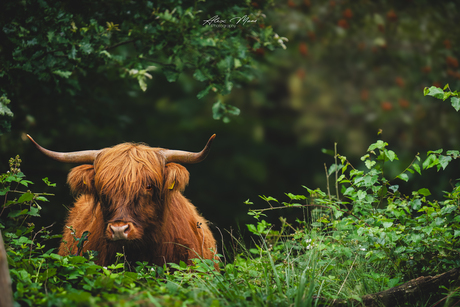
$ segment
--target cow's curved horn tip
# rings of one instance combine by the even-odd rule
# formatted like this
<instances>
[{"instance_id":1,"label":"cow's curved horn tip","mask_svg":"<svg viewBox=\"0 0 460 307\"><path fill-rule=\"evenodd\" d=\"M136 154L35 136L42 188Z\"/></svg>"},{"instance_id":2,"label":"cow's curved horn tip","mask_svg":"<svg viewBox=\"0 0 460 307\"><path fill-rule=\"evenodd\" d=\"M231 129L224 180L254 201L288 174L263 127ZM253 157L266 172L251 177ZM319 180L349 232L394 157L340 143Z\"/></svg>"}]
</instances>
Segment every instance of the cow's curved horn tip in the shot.
<instances>
[{"instance_id":1,"label":"cow's curved horn tip","mask_svg":"<svg viewBox=\"0 0 460 307\"><path fill-rule=\"evenodd\" d=\"M34 139L28 134L27 135L27 136L31 141L35 143Z\"/></svg>"}]
</instances>

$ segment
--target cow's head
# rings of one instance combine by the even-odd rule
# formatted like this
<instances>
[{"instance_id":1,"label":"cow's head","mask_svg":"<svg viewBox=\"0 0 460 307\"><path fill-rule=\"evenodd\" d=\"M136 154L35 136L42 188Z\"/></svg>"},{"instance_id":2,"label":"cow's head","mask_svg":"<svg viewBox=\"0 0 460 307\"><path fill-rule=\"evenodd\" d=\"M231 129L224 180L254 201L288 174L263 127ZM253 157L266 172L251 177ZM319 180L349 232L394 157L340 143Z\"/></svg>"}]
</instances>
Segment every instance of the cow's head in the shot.
<instances>
[{"instance_id":1,"label":"cow's head","mask_svg":"<svg viewBox=\"0 0 460 307\"><path fill-rule=\"evenodd\" d=\"M39 150L48 156L61 162L82 163L93 163L78 166L72 169L68 177L68 182L72 191L77 194L85 194L93 197L95 206L99 205L104 221L106 239L114 241L123 240L138 240L142 238L146 228L161 223L161 218L164 208L165 200L174 193L183 191L189 180L189 173L184 167L175 163L197 163L206 158L215 135L212 135L202 152L196 153L158 148L152 148L142 144L124 143L108 149L62 153L50 151L40 146L29 136Z\"/></svg>"}]
</instances>

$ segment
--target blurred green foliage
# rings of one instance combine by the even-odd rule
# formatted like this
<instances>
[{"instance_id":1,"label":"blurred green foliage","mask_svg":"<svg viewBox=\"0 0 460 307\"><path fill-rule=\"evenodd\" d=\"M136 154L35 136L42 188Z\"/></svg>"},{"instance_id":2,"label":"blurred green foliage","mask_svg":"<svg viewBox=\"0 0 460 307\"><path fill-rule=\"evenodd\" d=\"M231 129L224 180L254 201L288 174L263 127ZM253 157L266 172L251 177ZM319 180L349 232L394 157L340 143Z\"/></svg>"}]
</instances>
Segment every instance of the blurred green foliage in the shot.
<instances>
[{"instance_id":1,"label":"blurred green foliage","mask_svg":"<svg viewBox=\"0 0 460 307\"><path fill-rule=\"evenodd\" d=\"M77 4L71 1L40 1L4 2L1 9L2 24L2 68L0 76L8 80L0 89L3 95L17 99L15 86L23 76L41 81L53 81L56 91L66 90L72 95L76 95L81 89L80 79L85 77L91 69L96 69L100 75L110 70L123 78L132 78L137 80L142 91L147 91L147 80L152 78L152 71L160 70L169 82L176 82L181 72L189 72L196 80L206 83L206 87L196 95L199 99L212 92L224 95L231 92L233 85L253 79L254 65L251 52L262 47L272 50L279 44L271 27L259 27L257 23L246 21L251 19L262 23L265 15L245 2L221 6L217 11L212 4L202 1L164 1L157 3L150 1L97 1L85 1ZM228 119L227 114L236 114L235 107L226 107L217 102L213 117ZM121 50L120 46L129 46Z\"/></svg>"}]
</instances>

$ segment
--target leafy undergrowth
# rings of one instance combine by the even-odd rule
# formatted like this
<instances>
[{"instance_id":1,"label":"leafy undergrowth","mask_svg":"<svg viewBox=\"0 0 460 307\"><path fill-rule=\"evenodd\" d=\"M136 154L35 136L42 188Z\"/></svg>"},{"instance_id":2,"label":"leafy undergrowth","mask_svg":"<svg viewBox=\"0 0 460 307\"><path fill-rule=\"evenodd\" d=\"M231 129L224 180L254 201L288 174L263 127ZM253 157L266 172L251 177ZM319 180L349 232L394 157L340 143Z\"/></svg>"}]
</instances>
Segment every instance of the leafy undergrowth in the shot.
<instances>
[{"instance_id":1,"label":"leafy undergrowth","mask_svg":"<svg viewBox=\"0 0 460 307\"><path fill-rule=\"evenodd\" d=\"M450 192L445 192L443 200L434 200L429 189L424 187L405 194L400 191L400 186L416 176L431 175L427 170L435 167L439 172L460 156L458 151L430 151L423 160L417 153L412 162L392 179L384 172L398 160L398 155L380 140L369 146L367 153L361 158L363 165L355 167L343 156L332 150L334 162L327 172L328 182L332 176L335 190L327 186L327 192L306 187L305 195L286 194L285 203L267 195L261 197L268 205L262 209L250 209L248 213L255 218L255 224L247 224L248 229L254 236L254 247L246 248L242 242L232 252L236 255L231 263L221 263L219 272L213 269L213 261L196 259L193 266L187 266L183 263L160 267L142 263L128 264L120 253L117 262L107 267L98 266L94 262L95 253L87 253L81 256L59 256L54 249L46 249L47 242L55 237L45 228L36 230L32 220L39 217L42 202L46 202L50 194L30 192L31 183L19 169L19 157L10 160L10 171L0 175L0 195L4 198L0 214L0 225L6 246L16 305L27 306L309 306L331 305L338 300L349 300L351 305L359 304L362 296L391 288L419 276L436 275L460 266L459 248L460 232L460 185L457 181ZM303 218L291 223L280 217L281 227L276 229L266 219L267 212L295 208ZM458 302L459 289L439 289L446 298L436 306L451 306ZM426 298L421 298L419 306L427 306ZM45 177L44 183L53 186Z\"/></svg>"},{"instance_id":2,"label":"leafy undergrowth","mask_svg":"<svg viewBox=\"0 0 460 307\"><path fill-rule=\"evenodd\" d=\"M459 185L446 195L443 201L429 200L430 191L424 187L406 196L398 191L399 187L384 177L384 165L397 160L397 155L387 148L388 144L379 140L370 146L367 154L363 156L364 170L355 169L342 155L334 154L336 161L330 168L328 175L336 177L337 195L306 188L306 195L286 194L288 202L280 202L272 197L262 197L268 204L267 208L248 210L257 222L246 226L254 235L254 247L247 249L241 242L232 263L221 264L221 272L214 271L212 261L196 259L194 266L187 266L183 263L163 267L151 266L146 263L128 264L121 253L117 262L107 267L98 266L93 262L95 255L91 253L80 256L58 256L55 250L46 248L46 241L60 236L52 236L46 228L36 231L31 219L39 217L41 205L49 194L31 192L28 188L32 185L19 170L20 158L10 160L11 170L0 176L1 191L4 201L0 217L3 234L7 250L15 302L23 306L58 305L171 306L319 306L319 296L330 304L339 299L353 299L359 301L362 296L391 288L417 276L438 274L460 265L458 242L460 236ZM400 181L408 181L408 173L419 173L432 167L445 168L449 162L460 155L457 151L448 151L444 156L440 150L429 153L423 163L417 154L412 164L396 177ZM294 226L281 217L282 227L276 230L264 218L267 211L280 210L293 207L302 211L303 220L298 219ZM44 178L45 184L52 185L48 180ZM457 295L451 291L451 297Z\"/></svg>"}]
</instances>

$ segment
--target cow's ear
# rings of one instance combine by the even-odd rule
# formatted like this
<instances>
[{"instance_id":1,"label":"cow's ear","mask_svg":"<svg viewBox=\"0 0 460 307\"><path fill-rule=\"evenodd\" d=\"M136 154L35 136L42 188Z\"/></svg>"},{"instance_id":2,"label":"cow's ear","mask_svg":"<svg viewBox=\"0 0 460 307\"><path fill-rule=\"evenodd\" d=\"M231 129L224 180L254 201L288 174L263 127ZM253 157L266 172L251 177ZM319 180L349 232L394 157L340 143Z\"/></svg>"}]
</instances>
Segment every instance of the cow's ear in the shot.
<instances>
[{"instance_id":1,"label":"cow's ear","mask_svg":"<svg viewBox=\"0 0 460 307\"><path fill-rule=\"evenodd\" d=\"M93 165L88 165L84 164L86 165L81 165L76 167L71 170L68 176L67 181L71 189L74 194L90 194L94 192L94 179L95 173Z\"/></svg>"},{"instance_id":2,"label":"cow's ear","mask_svg":"<svg viewBox=\"0 0 460 307\"><path fill-rule=\"evenodd\" d=\"M181 165L174 163L166 163L164 178L165 178L164 187L165 192L172 191L178 191L182 192L185 188L189 181L189 173L185 167Z\"/></svg>"}]
</instances>

